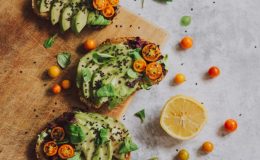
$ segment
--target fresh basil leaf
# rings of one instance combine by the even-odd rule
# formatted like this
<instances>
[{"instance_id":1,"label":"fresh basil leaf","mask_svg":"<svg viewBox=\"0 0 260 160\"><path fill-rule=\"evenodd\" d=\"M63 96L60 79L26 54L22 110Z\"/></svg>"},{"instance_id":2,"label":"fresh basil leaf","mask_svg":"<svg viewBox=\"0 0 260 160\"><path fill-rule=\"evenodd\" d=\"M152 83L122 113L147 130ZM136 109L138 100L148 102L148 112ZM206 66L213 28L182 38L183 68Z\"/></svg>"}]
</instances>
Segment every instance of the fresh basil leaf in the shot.
<instances>
[{"instance_id":1,"label":"fresh basil leaf","mask_svg":"<svg viewBox=\"0 0 260 160\"><path fill-rule=\"evenodd\" d=\"M138 74L133 70L132 69L128 69L127 71L127 75L131 78L135 79L138 78Z\"/></svg>"},{"instance_id":2,"label":"fresh basil leaf","mask_svg":"<svg viewBox=\"0 0 260 160\"><path fill-rule=\"evenodd\" d=\"M140 59L142 59L142 56L140 54L141 48L137 48L135 49L128 54L135 60Z\"/></svg>"},{"instance_id":3,"label":"fresh basil leaf","mask_svg":"<svg viewBox=\"0 0 260 160\"><path fill-rule=\"evenodd\" d=\"M67 134L71 143L74 144L75 144L82 142L84 139L85 141L86 136L82 130L81 127L75 124L69 124L66 128Z\"/></svg>"},{"instance_id":4,"label":"fresh basil leaf","mask_svg":"<svg viewBox=\"0 0 260 160\"><path fill-rule=\"evenodd\" d=\"M181 25L186 27L186 26L190 25L191 21L191 16L183 16L181 19L180 24L181 22Z\"/></svg>"},{"instance_id":5,"label":"fresh basil leaf","mask_svg":"<svg viewBox=\"0 0 260 160\"><path fill-rule=\"evenodd\" d=\"M104 144L109 141L109 130L105 128L101 128L98 133L98 135L95 141L95 144L98 146Z\"/></svg>"},{"instance_id":6,"label":"fresh basil leaf","mask_svg":"<svg viewBox=\"0 0 260 160\"><path fill-rule=\"evenodd\" d=\"M136 117L140 118L140 119L143 124L145 117L145 111L143 108L142 110L134 114Z\"/></svg>"},{"instance_id":7,"label":"fresh basil leaf","mask_svg":"<svg viewBox=\"0 0 260 160\"><path fill-rule=\"evenodd\" d=\"M129 137L127 137L124 141L120 147L119 153L121 154L126 153L130 153L128 152L134 151L138 149L138 146L134 143L133 142L131 138Z\"/></svg>"},{"instance_id":8,"label":"fresh basil leaf","mask_svg":"<svg viewBox=\"0 0 260 160\"><path fill-rule=\"evenodd\" d=\"M90 81L92 77L92 73L88 68L84 68L83 70L82 68L82 75L83 79L85 82L89 82Z\"/></svg>"},{"instance_id":9,"label":"fresh basil leaf","mask_svg":"<svg viewBox=\"0 0 260 160\"><path fill-rule=\"evenodd\" d=\"M115 89L112 84L107 84L109 85L105 85L101 87L101 88L97 90L97 96L100 97L111 97L115 96Z\"/></svg>"},{"instance_id":10,"label":"fresh basil leaf","mask_svg":"<svg viewBox=\"0 0 260 160\"><path fill-rule=\"evenodd\" d=\"M47 39L45 40L43 45L45 48L49 48L52 47L52 46L54 43L56 36L57 38L57 33Z\"/></svg>"},{"instance_id":11,"label":"fresh basil leaf","mask_svg":"<svg viewBox=\"0 0 260 160\"><path fill-rule=\"evenodd\" d=\"M65 68L71 63L70 59L71 57L70 53L62 52L63 53L59 53L57 56L57 61L60 67L64 69Z\"/></svg>"}]
</instances>

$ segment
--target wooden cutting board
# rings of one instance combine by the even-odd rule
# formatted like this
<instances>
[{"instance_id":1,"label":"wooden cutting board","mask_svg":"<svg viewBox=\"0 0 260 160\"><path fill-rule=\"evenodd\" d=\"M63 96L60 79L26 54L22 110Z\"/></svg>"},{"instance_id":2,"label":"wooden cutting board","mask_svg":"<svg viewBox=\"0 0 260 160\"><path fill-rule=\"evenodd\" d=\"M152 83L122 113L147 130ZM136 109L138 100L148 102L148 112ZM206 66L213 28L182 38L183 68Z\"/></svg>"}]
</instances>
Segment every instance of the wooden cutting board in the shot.
<instances>
[{"instance_id":1,"label":"wooden cutting board","mask_svg":"<svg viewBox=\"0 0 260 160\"><path fill-rule=\"evenodd\" d=\"M81 46L82 42L88 38L93 38L99 43L108 38L113 38L123 36L139 36L150 41L163 45L167 38L167 32L138 16L121 7L119 15L115 19L113 24L103 29L98 29L94 30L86 29L78 36L69 31L64 34L60 34L52 48L46 49L43 46L43 42L51 35L59 31L59 26L51 26L50 22L38 17L32 12L30 0L10 0L6 1L1 1L0 10L0 105L0 160L14 160L35 159L34 153L35 139L37 134L47 123L66 111L70 111L75 107L82 105L78 98L76 89L65 91L58 95L52 95L48 89L55 83L59 83L63 79L69 79L74 82L76 67L79 58L84 55L84 51ZM56 54L63 51L69 51L72 55L72 62L68 68L64 70L59 78L54 80L48 78L46 74L46 69L56 64Z\"/></svg>"}]
</instances>

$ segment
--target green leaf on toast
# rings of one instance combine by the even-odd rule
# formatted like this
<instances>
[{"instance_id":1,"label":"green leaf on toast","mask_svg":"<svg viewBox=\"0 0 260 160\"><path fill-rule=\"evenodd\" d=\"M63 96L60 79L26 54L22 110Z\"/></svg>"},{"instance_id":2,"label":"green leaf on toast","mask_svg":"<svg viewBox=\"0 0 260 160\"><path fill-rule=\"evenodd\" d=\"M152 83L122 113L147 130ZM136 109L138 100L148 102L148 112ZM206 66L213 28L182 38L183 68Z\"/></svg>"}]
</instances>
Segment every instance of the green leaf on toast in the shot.
<instances>
[{"instance_id":1,"label":"green leaf on toast","mask_svg":"<svg viewBox=\"0 0 260 160\"><path fill-rule=\"evenodd\" d=\"M126 153L130 153L128 152L134 151L138 149L138 146L134 143L130 137L127 137L124 141L120 147L119 153L121 154Z\"/></svg>"},{"instance_id":2,"label":"green leaf on toast","mask_svg":"<svg viewBox=\"0 0 260 160\"><path fill-rule=\"evenodd\" d=\"M108 84L101 87L101 88L97 90L97 96L100 97L111 97L115 96L115 89L113 85L112 84Z\"/></svg>"},{"instance_id":3,"label":"green leaf on toast","mask_svg":"<svg viewBox=\"0 0 260 160\"><path fill-rule=\"evenodd\" d=\"M70 143L75 144L79 143L85 140L86 136L83 132L80 126L79 126L75 124L70 124L66 127L66 131L70 141Z\"/></svg>"}]
</instances>

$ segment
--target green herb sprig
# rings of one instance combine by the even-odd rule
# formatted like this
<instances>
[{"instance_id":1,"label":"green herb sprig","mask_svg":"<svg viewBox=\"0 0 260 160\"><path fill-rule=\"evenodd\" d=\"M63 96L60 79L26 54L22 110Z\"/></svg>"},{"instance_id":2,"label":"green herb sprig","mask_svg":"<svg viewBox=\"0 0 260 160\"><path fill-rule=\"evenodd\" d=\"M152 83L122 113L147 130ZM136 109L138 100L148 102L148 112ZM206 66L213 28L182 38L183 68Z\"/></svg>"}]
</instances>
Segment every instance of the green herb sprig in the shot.
<instances>
[{"instance_id":1,"label":"green herb sprig","mask_svg":"<svg viewBox=\"0 0 260 160\"><path fill-rule=\"evenodd\" d=\"M143 108L142 110L136 113L135 114L136 117L140 118L140 119L143 124L145 117L145 111Z\"/></svg>"},{"instance_id":2,"label":"green herb sprig","mask_svg":"<svg viewBox=\"0 0 260 160\"><path fill-rule=\"evenodd\" d=\"M55 38L56 38L58 34L57 33L47 39L45 40L43 45L45 48L49 48L52 47L53 43L54 45Z\"/></svg>"}]
</instances>

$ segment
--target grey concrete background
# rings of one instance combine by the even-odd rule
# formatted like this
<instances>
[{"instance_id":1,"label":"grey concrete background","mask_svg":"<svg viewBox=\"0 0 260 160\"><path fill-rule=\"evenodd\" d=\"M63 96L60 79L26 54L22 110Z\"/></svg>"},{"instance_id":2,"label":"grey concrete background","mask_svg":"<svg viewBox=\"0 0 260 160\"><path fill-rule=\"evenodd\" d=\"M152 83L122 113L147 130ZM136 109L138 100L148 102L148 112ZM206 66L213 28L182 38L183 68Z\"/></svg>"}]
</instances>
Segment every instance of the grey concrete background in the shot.
<instances>
[{"instance_id":1,"label":"grey concrete background","mask_svg":"<svg viewBox=\"0 0 260 160\"><path fill-rule=\"evenodd\" d=\"M158 156L160 160L173 160L175 155L177 154L176 149L186 148L190 153L190 159L195 160L260 160L260 119L259 121L260 113L260 0L175 0L167 4L163 4L150 0L145 0L144 8L142 9L140 0L122 0L121 5L126 7L143 17L164 28L170 33L170 37L166 45L163 49L164 53L169 54L169 73L163 82L149 91L140 91L130 106L125 118L124 122L133 134L134 138L140 149L133 153L133 160L146 160L153 156ZM167 99L177 94L182 94L191 96L204 103L209 115L208 123L198 136L191 140L181 142L175 140L169 136L160 128L159 121L160 111ZM227 118L232 118L237 119L239 126L238 130L234 133L224 136L220 128ZM176 45L181 38L186 35L193 37L194 41L194 47L186 51L176 51ZM204 74L212 64L218 66L221 70L221 74L218 78L210 80L205 79ZM198 152L200 145L207 140L212 141L215 145L215 149L213 153L207 155L203 155ZM184 73L188 80L183 84L179 86L171 86L171 82L174 76L178 72ZM179 25L180 18L186 14L192 17L192 24L186 28ZM145 107L146 115L145 123L141 124L139 120L132 114Z\"/></svg>"}]
</instances>

